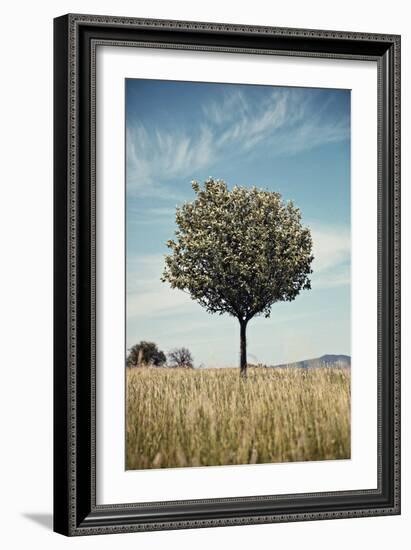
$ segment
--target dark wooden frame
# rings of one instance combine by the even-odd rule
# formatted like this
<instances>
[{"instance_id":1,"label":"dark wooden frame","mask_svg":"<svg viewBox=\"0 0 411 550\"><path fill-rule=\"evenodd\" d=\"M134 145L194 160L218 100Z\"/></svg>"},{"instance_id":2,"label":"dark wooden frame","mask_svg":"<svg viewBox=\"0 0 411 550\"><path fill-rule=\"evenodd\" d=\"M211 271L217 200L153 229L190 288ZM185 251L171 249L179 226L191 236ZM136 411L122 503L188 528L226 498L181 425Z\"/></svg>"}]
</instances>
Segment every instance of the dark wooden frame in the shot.
<instances>
[{"instance_id":1,"label":"dark wooden frame","mask_svg":"<svg viewBox=\"0 0 411 550\"><path fill-rule=\"evenodd\" d=\"M55 230L54 439L54 530L65 535L75 535L170 529L399 514L400 510L400 148L400 36L373 34L189 22L81 15L65 15L54 20L54 186ZM297 56L375 60L378 65L378 239L378 427L378 488L374 490L356 490L343 492L231 498L138 504L96 505L95 446L95 191L95 51L100 44Z\"/></svg>"}]
</instances>

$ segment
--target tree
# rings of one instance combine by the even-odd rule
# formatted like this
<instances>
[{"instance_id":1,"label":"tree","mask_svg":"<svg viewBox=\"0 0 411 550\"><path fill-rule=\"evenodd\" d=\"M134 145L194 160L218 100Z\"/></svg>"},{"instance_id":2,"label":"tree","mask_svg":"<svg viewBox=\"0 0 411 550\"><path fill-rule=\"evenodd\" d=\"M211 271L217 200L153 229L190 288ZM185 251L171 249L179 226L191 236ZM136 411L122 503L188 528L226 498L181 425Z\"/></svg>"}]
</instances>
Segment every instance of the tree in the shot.
<instances>
[{"instance_id":1,"label":"tree","mask_svg":"<svg viewBox=\"0 0 411 550\"><path fill-rule=\"evenodd\" d=\"M157 345L153 342L141 341L141 342L133 346L129 349L129 353L127 357L127 366L130 367L153 366L160 366L164 365L166 361L166 357L164 353L158 349Z\"/></svg>"},{"instance_id":2,"label":"tree","mask_svg":"<svg viewBox=\"0 0 411 550\"><path fill-rule=\"evenodd\" d=\"M310 230L302 225L300 211L291 201L284 203L279 193L262 190L255 187L247 188L235 186L230 191L224 181L209 178L202 188L195 180L191 183L196 196L192 202L188 202L176 209L176 225L175 240L168 240L167 245L171 252L166 255L162 281L186 292L210 313L228 314L238 319L240 326L240 374L245 378L247 373L246 332L248 322L256 315L270 316L271 307L276 301L293 301L302 289L311 289L309 276L312 271L312 240Z\"/></svg>"},{"instance_id":3,"label":"tree","mask_svg":"<svg viewBox=\"0 0 411 550\"><path fill-rule=\"evenodd\" d=\"M175 367L193 368L193 358L190 351L184 347L180 347L182 348L177 348L171 351L168 355L168 361L170 366Z\"/></svg>"}]
</instances>

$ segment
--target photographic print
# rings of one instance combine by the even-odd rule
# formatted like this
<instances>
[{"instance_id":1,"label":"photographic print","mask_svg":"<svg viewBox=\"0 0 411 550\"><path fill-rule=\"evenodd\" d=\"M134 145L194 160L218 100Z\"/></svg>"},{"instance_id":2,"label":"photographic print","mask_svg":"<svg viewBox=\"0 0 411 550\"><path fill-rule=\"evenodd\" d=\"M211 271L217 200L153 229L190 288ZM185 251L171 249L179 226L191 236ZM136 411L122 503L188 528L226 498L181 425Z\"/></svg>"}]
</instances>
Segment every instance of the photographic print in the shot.
<instances>
[{"instance_id":1,"label":"photographic print","mask_svg":"<svg viewBox=\"0 0 411 550\"><path fill-rule=\"evenodd\" d=\"M258 464L347 459L351 458L351 371L350 114L350 90L305 88L242 84L125 79L126 114L126 326L125 359L126 399L126 470Z\"/></svg>"}]
</instances>

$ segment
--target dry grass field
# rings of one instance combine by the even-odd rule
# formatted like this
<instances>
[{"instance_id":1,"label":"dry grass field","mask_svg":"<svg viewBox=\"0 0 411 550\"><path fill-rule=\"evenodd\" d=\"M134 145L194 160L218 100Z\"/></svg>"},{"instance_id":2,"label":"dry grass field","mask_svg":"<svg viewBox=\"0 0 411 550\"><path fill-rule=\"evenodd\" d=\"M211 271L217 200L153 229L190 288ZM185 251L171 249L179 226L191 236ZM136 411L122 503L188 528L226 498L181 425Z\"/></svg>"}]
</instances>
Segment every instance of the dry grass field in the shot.
<instances>
[{"instance_id":1,"label":"dry grass field","mask_svg":"<svg viewBox=\"0 0 411 550\"><path fill-rule=\"evenodd\" d=\"M126 414L126 469L166 468L195 466L247 464L321 460L350 458L350 369L332 368L294 369L249 368L248 379L240 379L238 369L201 369L195 370L160 368L128 368L126 372L127 381Z\"/></svg>"}]
</instances>

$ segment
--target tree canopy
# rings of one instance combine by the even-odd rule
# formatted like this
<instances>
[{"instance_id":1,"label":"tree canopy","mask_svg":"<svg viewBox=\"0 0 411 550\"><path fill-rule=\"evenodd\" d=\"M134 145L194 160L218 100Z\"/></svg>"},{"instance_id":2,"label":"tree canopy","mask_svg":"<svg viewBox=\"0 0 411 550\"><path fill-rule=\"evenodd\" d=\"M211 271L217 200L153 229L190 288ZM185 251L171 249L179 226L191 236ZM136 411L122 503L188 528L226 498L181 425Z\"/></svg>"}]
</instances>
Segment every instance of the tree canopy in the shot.
<instances>
[{"instance_id":1,"label":"tree canopy","mask_svg":"<svg viewBox=\"0 0 411 550\"><path fill-rule=\"evenodd\" d=\"M311 264L313 259L310 228L302 226L300 210L291 202L283 202L280 193L263 190L256 187L243 187L235 186L230 190L223 180L208 178L203 187L196 181L191 182L196 196L192 202L186 202L176 210L176 223L178 227L175 233L175 239L166 242L171 254L166 255L162 281L168 281L172 288L178 288L186 292L210 313L227 314L237 318L244 329L244 349L241 354L245 356L245 328L249 320L258 315L270 316L272 305L278 301L293 301L302 289L310 289ZM246 370L243 357L241 363L242 371Z\"/></svg>"}]
</instances>

